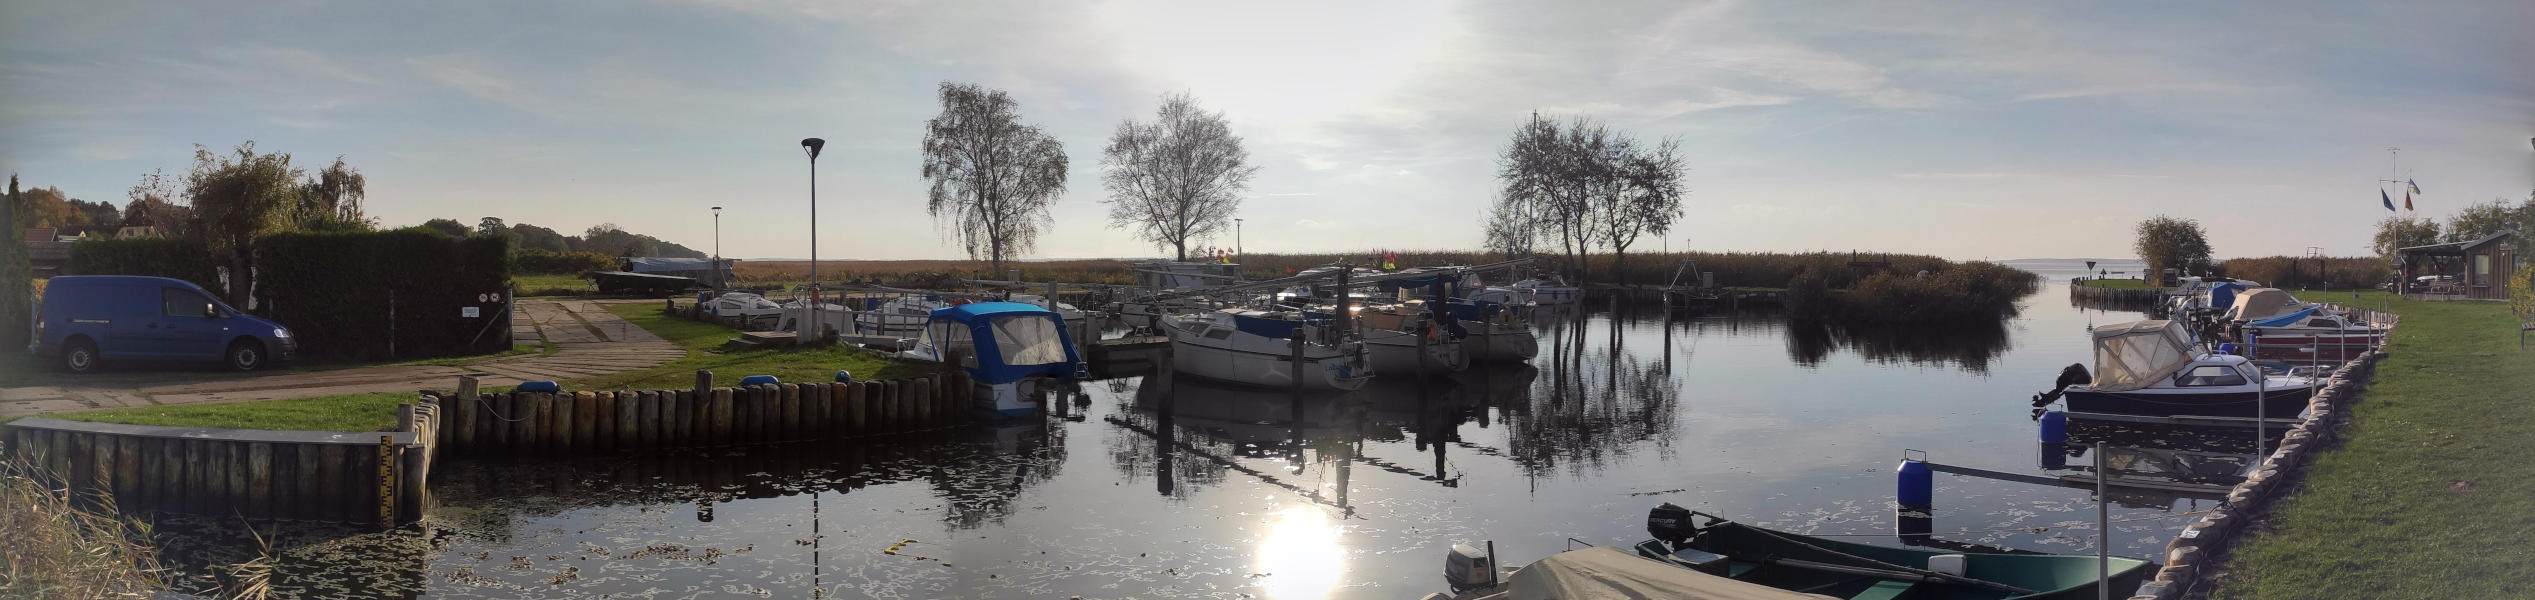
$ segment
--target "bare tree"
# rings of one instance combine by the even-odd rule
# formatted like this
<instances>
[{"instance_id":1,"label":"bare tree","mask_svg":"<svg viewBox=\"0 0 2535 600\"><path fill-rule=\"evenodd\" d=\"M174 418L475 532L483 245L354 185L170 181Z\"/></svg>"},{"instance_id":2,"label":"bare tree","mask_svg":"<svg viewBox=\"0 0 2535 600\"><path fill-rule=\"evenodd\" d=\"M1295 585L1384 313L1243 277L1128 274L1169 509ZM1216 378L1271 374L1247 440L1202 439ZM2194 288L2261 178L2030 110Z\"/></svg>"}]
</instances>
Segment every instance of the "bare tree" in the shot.
<instances>
[{"instance_id":1,"label":"bare tree","mask_svg":"<svg viewBox=\"0 0 2535 600\"><path fill-rule=\"evenodd\" d=\"M1036 127L1019 123L1015 102L1003 91L985 89L978 85L943 82L939 91L942 113L928 121L923 147L922 177L930 181L927 212L954 229L970 258L989 260L995 273L1003 272L1003 261L1032 249L1043 227L1050 221L1046 207L1063 191L1068 163L1060 142Z\"/></svg>"},{"instance_id":2,"label":"bare tree","mask_svg":"<svg viewBox=\"0 0 2535 600\"><path fill-rule=\"evenodd\" d=\"M1501 197L1488 225L1489 246L1502 249L1529 248L1530 241L1518 244L1508 235L1545 239L1566 255L1566 263L1580 282L1589 276L1584 258L1597 247L1608 247L1615 253L1614 270L1619 268L1626 249L1645 234L1663 235L1680 215L1680 201L1684 194L1677 140L1664 140L1650 148L1593 120L1579 117L1562 124L1534 115L1516 133L1500 158Z\"/></svg>"},{"instance_id":3,"label":"bare tree","mask_svg":"<svg viewBox=\"0 0 2535 600\"><path fill-rule=\"evenodd\" d=\"M1230 227L1242 193L1258 167L1247 164L1247 152L1220 112L1206 112L1189 93L1166 94L1152 123L1122 122L1106 147L1102 163L1112 223L1136 229L1139 236L1159 246L1173 248L1179 261L1187 261L1189 241L1209 238Z\"/></svg>"}]
</instances>

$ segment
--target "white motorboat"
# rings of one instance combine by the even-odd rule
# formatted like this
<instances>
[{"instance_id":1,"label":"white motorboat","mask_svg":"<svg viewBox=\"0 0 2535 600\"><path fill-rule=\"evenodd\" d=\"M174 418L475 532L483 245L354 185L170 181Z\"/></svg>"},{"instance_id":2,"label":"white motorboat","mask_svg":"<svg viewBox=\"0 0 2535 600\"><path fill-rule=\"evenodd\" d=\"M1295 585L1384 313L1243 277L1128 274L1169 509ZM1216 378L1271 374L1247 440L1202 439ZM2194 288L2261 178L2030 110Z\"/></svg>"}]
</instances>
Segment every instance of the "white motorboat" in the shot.
<instances>
[{"instance_id":1,"label":"white motorboat","mask_svg":"<svg viewBox=\"0 0 2535 600\"><path fill-rule=\"evenodd\" d=\"M1001 417L1024 416L1042 409L1051 392L1067 389L1086 376L1086 368L1074 344L1064 334L1067 324L1057 312L1030 304L1010 302L977 302L933 311L913 348L900 354L906 358L938 362L956 354L977 389L976 402L981 413Z\"/></svg>"},{"instance_id":2,"label":"white motorboat","mask_svg":"<svg viewBox=\"0 0 2535 600\"><path fill-rule=\"evenodd\" d=\"M800 332L804 322L815 324L814 332L824 332L849 333L853 332L851 312L841 305L831 302L821 302L815 310L806 308L807 300L795 300L781 305L780 319L773 331L782 332Z\"/></svg>"},{"instance_id":3,"label":"white motorboat","mask_svg":"<svg viewBox=\"0 0 2535 600\"><path fill-rule=\"evenodd\" d=\"M1541 274L1534 277L1516 282L1510 287L1532 291L1531 299L1535 304L1544 305L1573 304L1579 300L1579 288L1569 285L1557 274Z\"/></svg>"},{"instance_id":4,"label":"white motorboat","mask_svg":"<svg viewBox=\"0 0 2535 600\"><path fill-rule=\"evenodd\" d=\"M1227 309L1189 314L1162 316L1160 329L1170 337L1173 367L1179 373L1243 384L1280 388L1292 386L1298 374L1305 389L1350 391L1360 388L1376 373L1361 342L1346 339L1333 343L1326 327L1307 324L1299 313L1236 309ZM1307 334L1302 359L1299 366L1292 359L1291 335L1299 328Z\"/></svg>"},{"instance_id":5,"label":"white motorboat","mask_svg":"<svg viewBox=\"0 0 2535 600\"><path fill-rule=\"evenodd\" d=\"M854 331L862 334L886 336L913 337L921 333L929 321L933 310L950 306L937 297L907 295L880 302L875 299L865 299L866 303L872 304L871 308L853 313Z\"/></svg>"},{"instance_id":6,"label":"white motorboat","mask_svg":"<svg viewBox=\"0 0 2535 600\"><path fill-rule=\"evenodd\" d=\"M1452 325L1462 329L1462 352L1473 362L1527 362L1538 354L1538 337L1522 318L1523 310L1529 306L1501 304L1483 301L1452 302L1447 308L1455 319Z\"/></svg>"},{"instance_id":7,"label":"white motorboat","mask_svg":"<svg viewBox=\"0 0 2535 600\"><path fill-rule=\"evenodd\" d=\"M2243 356L2199 352L2179 323L2163 319L2096 326L2093 332L2096 369L2091 382L2065 388L2063 398L2070 417L2159 422L2179 421L2251 425L2257 416L2272 422L2293 424L2315 390L2313 378L2291 375L2269 375Z\"/></svg>"},{"instance_id":8,"label":"white motorboat","mask_svg":"<svg viewBox=\"0 0 2535 600\"><path fill-rule=\"evenodd\" d=\"M760 329L780 321L784 311L782 306L758 294L745 292L725 292L714 297L704 304L705 313L725 320L737 322L742 329Z\"/></svg>"}]
</instances>

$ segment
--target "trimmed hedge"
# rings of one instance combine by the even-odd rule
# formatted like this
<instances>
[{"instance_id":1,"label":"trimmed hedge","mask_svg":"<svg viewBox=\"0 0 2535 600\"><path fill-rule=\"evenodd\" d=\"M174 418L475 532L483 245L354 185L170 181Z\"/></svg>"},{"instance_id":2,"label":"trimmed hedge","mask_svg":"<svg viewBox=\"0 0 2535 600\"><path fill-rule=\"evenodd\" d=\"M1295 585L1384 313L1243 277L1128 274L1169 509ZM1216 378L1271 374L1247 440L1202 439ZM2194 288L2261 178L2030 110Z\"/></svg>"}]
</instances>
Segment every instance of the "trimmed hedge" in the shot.
<instances>
[{"instance_id":1,"label":"trimmed hedge","mask_svg":"<svg viewBox=\"0 0 2535 600\"><path fill-rule=\"evenodd\" d=\"M220 278L221 261L203 243L185 239L87 239L74 243L63 273L75 275L133 275L166 277L188 281L225 298Z\"/></svg>"},{"instance_id":2,"label":"trimmed hedge","mask_svg":"<svg viewBox=\"0 0 2535 600\"><path fill-rule=\"evenodd\" d=\"M400 230L383 232L288 233L268 235L256 241L260 313L290 328L298 338L303 357L311 359L381 360L474 354L507 349L511 342L502 300L509 279L506 241L498 238L451 238L427 231ZM479 317L463 318L464 307L477 307Z\"/></svg>"},{"instance_id":3,"label":"trimmed hedge","mask_svg":"<svg viewBox=\"0 0 2535 600\"><path fill-rule=\"evenodd\" d=\"M520 249L511 254L514 273L523 274L553 274L576 275L593 270L613 270L620 267L620 260L600 253L584 251L560 252L538 249Z\"/></svg>"}]
</instances>

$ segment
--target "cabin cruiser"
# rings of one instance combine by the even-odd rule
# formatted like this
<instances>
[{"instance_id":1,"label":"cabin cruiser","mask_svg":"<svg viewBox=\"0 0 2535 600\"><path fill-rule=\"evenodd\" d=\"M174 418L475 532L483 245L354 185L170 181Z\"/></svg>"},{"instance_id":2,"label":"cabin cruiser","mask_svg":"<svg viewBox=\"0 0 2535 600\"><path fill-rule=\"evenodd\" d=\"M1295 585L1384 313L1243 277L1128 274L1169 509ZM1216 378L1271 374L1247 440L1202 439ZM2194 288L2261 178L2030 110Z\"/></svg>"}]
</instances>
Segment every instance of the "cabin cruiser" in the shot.
<instances>
[{"instance_id":1,"label":"cabin cruiser","mask_svg":"<svg viewBox=\"0 0 2535 600\"><path fill-rule=\"evenodd\" d=\"M1539 349L1537 336L1522 318L1521 306L1482 301L1450 302L1445 309L1464 332L1462 351L1474 362L1516 362L1527 361L1536 356Z\"/></svg>"},{"instance_id":2,"label":"cabin cruiser","mask_svg":"<svg viewBox=\"0 0 2535 600\"><path fill-rule=\"evenodd\" d=\"M782 303L779 322L773 331L784 332L800 332L805 321L815 325L814 335L822 335L826 332L851 333L855 331L852 320L852 313L843 306L834 302L820 302L816 309L806 308L809 304L805 298Z\"/></svg>"},{"instance_id":3,"label":"cabin cruiser","mask_svg":"<svg viewBox=\"0 0 2535 600\"><path fill-rule=\"evenodd\" d=\"M1437 312L1429 310L1427 301L1413 300L1406 303L1358 307L1353 319L1371 362L1377 372L1393 375L1411 375L1421 373L1441 374L1459 371L1468 367L1470 361L1461 344L1467 333L1456 334L1457 326L1437 320Z\"/></svg>"},{"instance_id":4,"label":"cabin cruiser","mask_svg":"<svg viewBox=\"0 0 2535 600\"><path fill-rule=\"evenodd\" d=\"M932 310L913 348L900 354L905 358L937 362L956 356L974 386L973 395L981 412L994 416L1024 416L1041 409L1051 392L1069 388L1087 377L1087 368L1071 339L1066 334L1066 321L1057 311L1018 302L977 302Z\"/></svg>"},{"instance_id":5,"label":"cabin cruiser","mask_svg":"<svg viewBox=\"0 0 2535 600\"><path fill-rule=\"evenodd\" d=\"M2270 375L2244 356L2199 352L2179 323L2167 320L2148 320L2097 326L2093 332L2096 368L2091 382L2064 388L2063 401L2070 418L2242 425L2252 425L2257 416L2268 422L2294 424L2317 387L2314 378L2294 375Z\"/></svg>"},{"instance_id":6,"label":"cabin cruiser","mask_svg":"<svg viewBox=\"0 0 2535 600\"><path fill-rule=\"evenodd\" d=\"M2365 323L2360 323L2323 305L2302 301L2277 288L2256 288L2241 293L2223 317L2234 338L2251 346L2256 358L2294 360L2344 360L2382 344L2388 330Z\"/></svg>"},{"instance_id":7,"label":"cabin cruiser","mask_svg":"<svg viewBox=\"0 0 2535 600\"><path fill-rule=\"evenodd\" d=\"M1579 288L1569 285L1557 274L1541 274L1531 278L1513 283L1510 287L1531 291L1533 303L1543 305L1573 304L1579 300Z\"/></svg>"},{"instance_id":8,"label":"cabin cruiser","mask_svg":"<svg viewBox=\"0 0 2535 600\"><path fill-rule=\"evenodd\" d=\"M1173 366L1176 372L1241 384L1281 388L1291 386L1299 375L1304 389L1350 391L1360 388L1376 373L1361 342L1336 335L1325 321L1310 322L1298 312L1245 309L1225 309L1189 314L1162 316L1159 328L1170 337ZM1300 369L1296 368L1290 338L1299 329L1306 334Z\"/></svg>"},{"instance_id":9,"label":"cabin cruiser","mask_svg":"<svg viewBox=\"0 0 2535 600\"><path fill-rule=\"evenodd\" d=\"M2232 307L2237 296L2241 291L2261 287L2257 282L2220 278L2184 277L2176 288L2165 293L2162 308L2170 319L2188 319L2208 316L2222 312Z\"/></svg>"},{"instance_id":10,"label":"cabin cruiser","mask_svg":"<svg viewBox=\"0 0 2535 600\"><path fill-rule=\"evenodd\" d=\"M704 312L715 317L737 322L742 329L759 329L764 325L778 323L784 311L784 307L755 293L741 292L724 292L713 297L704 304Z\"/></svg>"}]
</instances>

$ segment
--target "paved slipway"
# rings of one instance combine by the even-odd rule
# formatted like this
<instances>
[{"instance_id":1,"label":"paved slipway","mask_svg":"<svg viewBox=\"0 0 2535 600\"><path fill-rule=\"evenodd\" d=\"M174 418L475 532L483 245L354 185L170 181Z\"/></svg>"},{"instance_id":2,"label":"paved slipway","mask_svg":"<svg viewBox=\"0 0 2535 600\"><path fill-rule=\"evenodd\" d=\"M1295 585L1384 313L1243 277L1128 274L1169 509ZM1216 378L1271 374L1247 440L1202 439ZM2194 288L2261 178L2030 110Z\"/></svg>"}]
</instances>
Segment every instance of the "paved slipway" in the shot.
<instances>
[{"instance_id":1,"label":"paved slipway","mask_svg":"<svg viewBox=\"0 0 2535 600\"><path fill-rule=\"evenodd\" d=\"M454 388L457 376L473 374L487 387L513 385L526 380L566 380L647 368L685 356L685 351L602 309L600 301L523 299L515 307L513 335L519 344L536 345L541 338L558 346L556 354L508 356L457 366L422 365L365 367L263 374L219 373L200 367L182 365L129 370L115 369L89 376L56 375L51 385L0 388L0 418L104 408L253 401L365 393Z\"/></svg>"}]
</instances>

